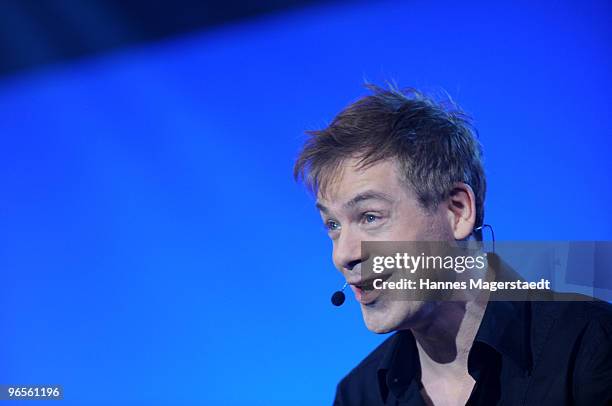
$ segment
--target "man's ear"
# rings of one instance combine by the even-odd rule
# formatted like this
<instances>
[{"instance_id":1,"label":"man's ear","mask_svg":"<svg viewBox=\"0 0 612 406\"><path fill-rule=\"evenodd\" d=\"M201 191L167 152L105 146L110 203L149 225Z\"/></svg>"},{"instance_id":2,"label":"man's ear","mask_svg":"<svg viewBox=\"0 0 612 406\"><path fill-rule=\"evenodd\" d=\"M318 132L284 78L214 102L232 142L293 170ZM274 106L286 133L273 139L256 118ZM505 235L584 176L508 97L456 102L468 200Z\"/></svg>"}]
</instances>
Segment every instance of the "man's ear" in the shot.
<instances>
[{"instance_id":1,"label":"man's ear","mask_svg":"<svg viewBox=\"0 0 612 406\"><path fill-rule=\"evenodd\" d=\"M461 182L456 182L446 202L448 210L448 217L455 240L461 240L469 237L472 232L475 225L476 215L476 205L475 194L470 186Z\"/></svg>"}]
</instances>

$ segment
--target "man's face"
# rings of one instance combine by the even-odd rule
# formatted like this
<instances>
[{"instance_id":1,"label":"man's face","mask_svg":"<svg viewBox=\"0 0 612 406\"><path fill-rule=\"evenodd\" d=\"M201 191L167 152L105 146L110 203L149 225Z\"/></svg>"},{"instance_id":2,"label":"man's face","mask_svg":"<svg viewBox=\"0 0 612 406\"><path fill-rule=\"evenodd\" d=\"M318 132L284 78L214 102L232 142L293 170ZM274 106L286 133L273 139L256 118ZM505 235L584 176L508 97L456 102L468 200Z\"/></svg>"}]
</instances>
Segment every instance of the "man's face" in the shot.
<instances>
[{"instance_id":1,"label":"man's face","mask_svg":"<svg viewBox=\"0 0 612 406\"><path fill-rule=\"evenodd\" d=\"M409 327L417 323L429 313L430 306L425 302L405 301L390 298L382 290L363 290L358 287L361 281L361 241L445 241L453 239L448 213L443 204L433 210L428 211L421 207L416 196L401 179L396 160L381 161L365 169L359 169L354 158L344 161L342 172L326 187L325 193L319 193L317 204L329 235L333 242L333 261L337 269L342 272L360 304L366 326L373 332L384 333Z\"/></svg>"}]
</instances>

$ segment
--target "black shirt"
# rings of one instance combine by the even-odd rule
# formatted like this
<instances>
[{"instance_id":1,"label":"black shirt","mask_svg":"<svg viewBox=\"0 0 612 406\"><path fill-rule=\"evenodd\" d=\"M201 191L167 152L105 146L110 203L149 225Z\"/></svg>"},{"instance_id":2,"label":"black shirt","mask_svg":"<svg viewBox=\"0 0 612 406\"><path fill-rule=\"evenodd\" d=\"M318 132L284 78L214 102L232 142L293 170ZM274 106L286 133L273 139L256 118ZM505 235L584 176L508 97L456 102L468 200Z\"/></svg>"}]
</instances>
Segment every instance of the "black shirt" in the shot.
<instances>
[{"instance_id":1,"label":"black shirt","mask_svg":"<svg viewBox=\"0 0 612 406\"><path fill-rule=\"evenodd\" d=\"M605 302L597 301L575 302L514 302L490 301L487 305L478 331L468 357L468 372L476 381L467 405L612 405L612 306ZM415 339L410 330L404 330L393 334L370 354L338 384L334 405L425 405L421 392L421 372Z\"/></svg>"}]
</instances>

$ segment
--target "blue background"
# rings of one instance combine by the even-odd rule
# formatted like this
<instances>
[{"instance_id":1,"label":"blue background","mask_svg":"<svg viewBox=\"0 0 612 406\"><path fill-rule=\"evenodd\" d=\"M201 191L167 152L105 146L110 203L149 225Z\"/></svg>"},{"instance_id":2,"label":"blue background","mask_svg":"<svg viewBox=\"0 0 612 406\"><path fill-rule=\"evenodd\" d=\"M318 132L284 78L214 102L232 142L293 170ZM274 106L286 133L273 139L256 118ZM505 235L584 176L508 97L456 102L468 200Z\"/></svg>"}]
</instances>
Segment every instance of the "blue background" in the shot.
<instances>
[{"instance_id":1,"label":"blue background","mask_svg":"<svg viewBox=\"0 0 612 406\"><path fill-rule=\"evenodd\" d=\"M432 3L376 1L319 6L266 17L6 79L0 82L0 273L0 345L0 383L57 383L65 386L65 405L220 405L330 405L337 381L385 337L367 332L352 296L342 308L332 308L328 296L343 283L331 262L331 248L309 195L291 177L293 161L304 139L303 130L323 127L343 106L364 94L363 79L381 84L386 79L432 91L447 90L476 120L485 149L489 186L486 221L494 225L497 239L612 239L610 136L611 50L610 7L607 1L575 2Z\"/></svg>"}]
</instances>

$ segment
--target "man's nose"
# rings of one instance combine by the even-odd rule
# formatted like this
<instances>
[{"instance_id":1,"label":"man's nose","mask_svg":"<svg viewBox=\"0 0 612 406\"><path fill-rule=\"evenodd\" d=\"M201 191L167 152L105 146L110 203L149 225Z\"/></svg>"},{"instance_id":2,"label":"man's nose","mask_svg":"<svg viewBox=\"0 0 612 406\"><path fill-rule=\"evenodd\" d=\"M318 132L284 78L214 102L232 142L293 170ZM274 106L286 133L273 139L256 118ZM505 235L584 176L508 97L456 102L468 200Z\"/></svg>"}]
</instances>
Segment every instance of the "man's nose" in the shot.
<instances>
[{"instance_id":1,"label":"man's nose","mask_svg":"<svg viewBox=\"0 0 612 406\"><path fill-rule=\"evenodd\" d=\"M357 233L351 232L346 228L336 241L333 255L336 266L346 277L346 273L352 271L356 266L362 262L361 253L361 239Z\"/></svg>"}]
</instances>

